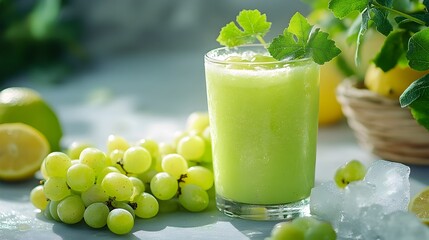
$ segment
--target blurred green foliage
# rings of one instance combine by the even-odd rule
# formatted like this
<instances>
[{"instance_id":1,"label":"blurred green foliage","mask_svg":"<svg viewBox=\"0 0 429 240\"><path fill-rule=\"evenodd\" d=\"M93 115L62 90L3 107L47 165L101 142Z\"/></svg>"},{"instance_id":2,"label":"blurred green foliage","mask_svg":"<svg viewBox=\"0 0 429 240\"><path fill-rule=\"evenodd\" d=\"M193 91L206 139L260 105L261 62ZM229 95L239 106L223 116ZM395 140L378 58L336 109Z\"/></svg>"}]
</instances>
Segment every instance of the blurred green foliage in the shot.
<instances>
[{"instance_id":1,"label":"blurred green foliage","mask_svg":"<svg viewBox=\"0 0 429 240\"><path fill-rule=\"evenodd\" d=\"M85 58L85 53L79 42L81 28L77 19L64 13L69 5L67 1L55 0L38 0L34 1L24 0L0 0L0 83L10 79L18 74L27 73L39 73L34 75L47 82L59 81Z\"/></svg>"}]
</instances>

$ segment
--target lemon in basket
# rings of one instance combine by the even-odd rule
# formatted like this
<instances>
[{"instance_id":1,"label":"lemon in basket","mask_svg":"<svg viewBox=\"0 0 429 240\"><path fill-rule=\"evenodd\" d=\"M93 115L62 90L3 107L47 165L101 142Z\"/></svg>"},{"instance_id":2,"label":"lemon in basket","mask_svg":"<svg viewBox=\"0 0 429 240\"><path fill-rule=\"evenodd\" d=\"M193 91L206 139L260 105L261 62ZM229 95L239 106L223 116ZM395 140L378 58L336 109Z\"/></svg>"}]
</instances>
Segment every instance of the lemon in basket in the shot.
<instances>
[{"instance_id":1,"label":"lemon in basket","mask_svg":"<svg viewBox=\"0 0 429 240\"><path fill-rule=\"evenodd\" d=\"M37 92L29 88L16 87L13 87L2 90L0 93L0 124L5 123L11 123L18 122L27 124L33 127L42 133L46 138L49 143L51 151L55 151L60 150L60 142L62 135L62 129L59 121L55 113L52 109L42 98Z\"/></svg>"},{"instance_id":2,"label":"lemon in basket","mask_svg":"<svg viewBox=\"0 0 429 240\"><path fill-rule=\"evenodd\" d=\"M0 124L0 180L11 181L23 180L32 177L39 168L43 160L49 152L49 145L44 135L34 128L26 124L20 123L7 123L3 124Z\"/></svg>"},{"instance_id":3,"label":"lemon in basket","mask_svg":"<svg viewBox=\"0 0 429 240\"><path fill-rule=\"evenodd\" d=\"M366 87L370 90L383 96L394 99L399 99L400 96L411 83L419 78L423 77L429 71L417 71L407 66L403 66L397 65L392 69L386 72L372 64L368 68L366 73L364 82Z\"/></svg>"}]
</instances>

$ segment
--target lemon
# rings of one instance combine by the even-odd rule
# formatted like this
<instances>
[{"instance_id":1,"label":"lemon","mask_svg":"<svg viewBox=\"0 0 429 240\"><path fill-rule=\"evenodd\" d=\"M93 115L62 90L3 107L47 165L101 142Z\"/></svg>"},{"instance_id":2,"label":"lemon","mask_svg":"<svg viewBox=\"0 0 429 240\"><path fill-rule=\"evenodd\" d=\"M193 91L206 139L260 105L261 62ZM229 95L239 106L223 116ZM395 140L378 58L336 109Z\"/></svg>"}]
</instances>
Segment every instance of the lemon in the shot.
<instances>
[{"instance_id":1,"label":"lemon","mask_svg":"<svg viewBox=\"0 0 429 240\"><path fill-rule=\"evenodd\" d=\"M399 99L400 96L404 91L412 82L425 75L429 71L417 71L407 66L403 66L397 65L392 69L386 72L372 64L368 68L366 73L364 82L366 87L370 90L383 96L394 99Z\"/></svg>"},{"instance_id":2,"label":"lemon","mask_svg":"<svg viewBox=\"0 0 429 240\"><path fill-rule=\"evenodd\" d=\"M425 223L429 225L429 187L427 187L415 196L414 196L409 205L409 211L415 214Z\"/></svg>"},{"instance_id":3,"label":"lemon","mask_svg":"<svg viewBox=\"0 0 429 240\"><path fill-rule=\"evenodd\" d=\"M338 85L342 80L343 76L337 67L335 61L331 61L326 63L320 67L320 87L319 110L319 124L322 125L334 124L342 119L343 115L340 105L336 98L336 89Z\"/></svg>"},{"instance_id":4,"label":"lemon","mask_svg":"<svg viewBox=\"0 0 429 240\"><path fill-rule=\"evenodd\" d=\"M40 167L43 160L49 152L49 145L44 135L34 128L26 124L20 123L8 123L4 124L0 124L0 180L11 181L23 180L32 177Z\"/></svg>"},{"instance_id":5,"label":"lemon","mask_svg":"<svg viewBox=\"0 0 429 240\"><path fill-rule=\"evenodd\" d=\"M13 88L7 88L0 92L0 123L8 123L19 122L27 124L33 127L39 131L45 136L49 143L51 151L56 151L60 150L60 142L62 135L62 129L59 121L55 113L52 109L41 97L37 92L31 89L27 88L11 87Z\"/></svg>"}]
</instances>

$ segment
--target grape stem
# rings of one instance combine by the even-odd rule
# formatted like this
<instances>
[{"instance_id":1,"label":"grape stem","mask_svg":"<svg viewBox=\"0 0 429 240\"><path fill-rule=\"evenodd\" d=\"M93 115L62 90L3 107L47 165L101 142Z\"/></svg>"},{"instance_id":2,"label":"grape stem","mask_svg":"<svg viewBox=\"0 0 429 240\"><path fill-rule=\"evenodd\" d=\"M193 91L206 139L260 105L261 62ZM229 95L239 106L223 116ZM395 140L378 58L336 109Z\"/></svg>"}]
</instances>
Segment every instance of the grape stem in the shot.
<instances>
[{"instance_id":1,"label":"grape stem","mask_svg":"<svg viewBox=\"0 0 429 240\"><path fill-rule=\"evenodd\" d=\"M395 9L384 6L380 4L376 1L371 1L372 5L377 8L389 11L396 14L404 17L414 22L424 26L427 24L423 21L410 15Z\"/></svg>"}]
</instances>

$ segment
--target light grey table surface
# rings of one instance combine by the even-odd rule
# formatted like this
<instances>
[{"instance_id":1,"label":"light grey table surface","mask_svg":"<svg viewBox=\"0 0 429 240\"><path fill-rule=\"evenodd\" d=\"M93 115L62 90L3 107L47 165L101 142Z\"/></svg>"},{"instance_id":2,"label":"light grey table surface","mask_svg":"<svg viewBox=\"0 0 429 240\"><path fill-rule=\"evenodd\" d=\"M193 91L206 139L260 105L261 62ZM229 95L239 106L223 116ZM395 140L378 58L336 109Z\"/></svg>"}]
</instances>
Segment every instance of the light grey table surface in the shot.
<instances>
[{"instance_id":1,"label":"light grey table surface","mask_svg":"<svg viewBox=\"0 0 429 240\"><path fill-rule=\"evenodd\" d=\"M206 111L206 99L203 63L203 53L179 52L173 55L166 53L151 54L141 53L102 61L86 71L70 77L66 82L56 85L50 85L19 79L12 84L16 86L27 86L38 90L57 112L64 127L63 146L77 140L89 141L104 150L108 134L118 134L132 141L148 137L161 141L168 141L172 139L174 132L184 129L186 118L192 111ZM152 219L144 220L138 218L132 232L125 236L117 236L106 230L92 230L84 224L67 225L45 220L29 202L29 192L37 183L37 178L21 183L0 183L0 239L162 239L263 239L268 236L272 228L278 222L267 222L232 219L218 212L212 202L208 210L201 213L178 212L159 215ZM332 179L335 169L343 163L352 159L358 159L368 164L377 158L358 146L352 132L344 121L336 125L320 128L318 146L316 174L316 184ZM429 167L411 166L411 195L429 185Z\"/></svg>"}]
</instances>

